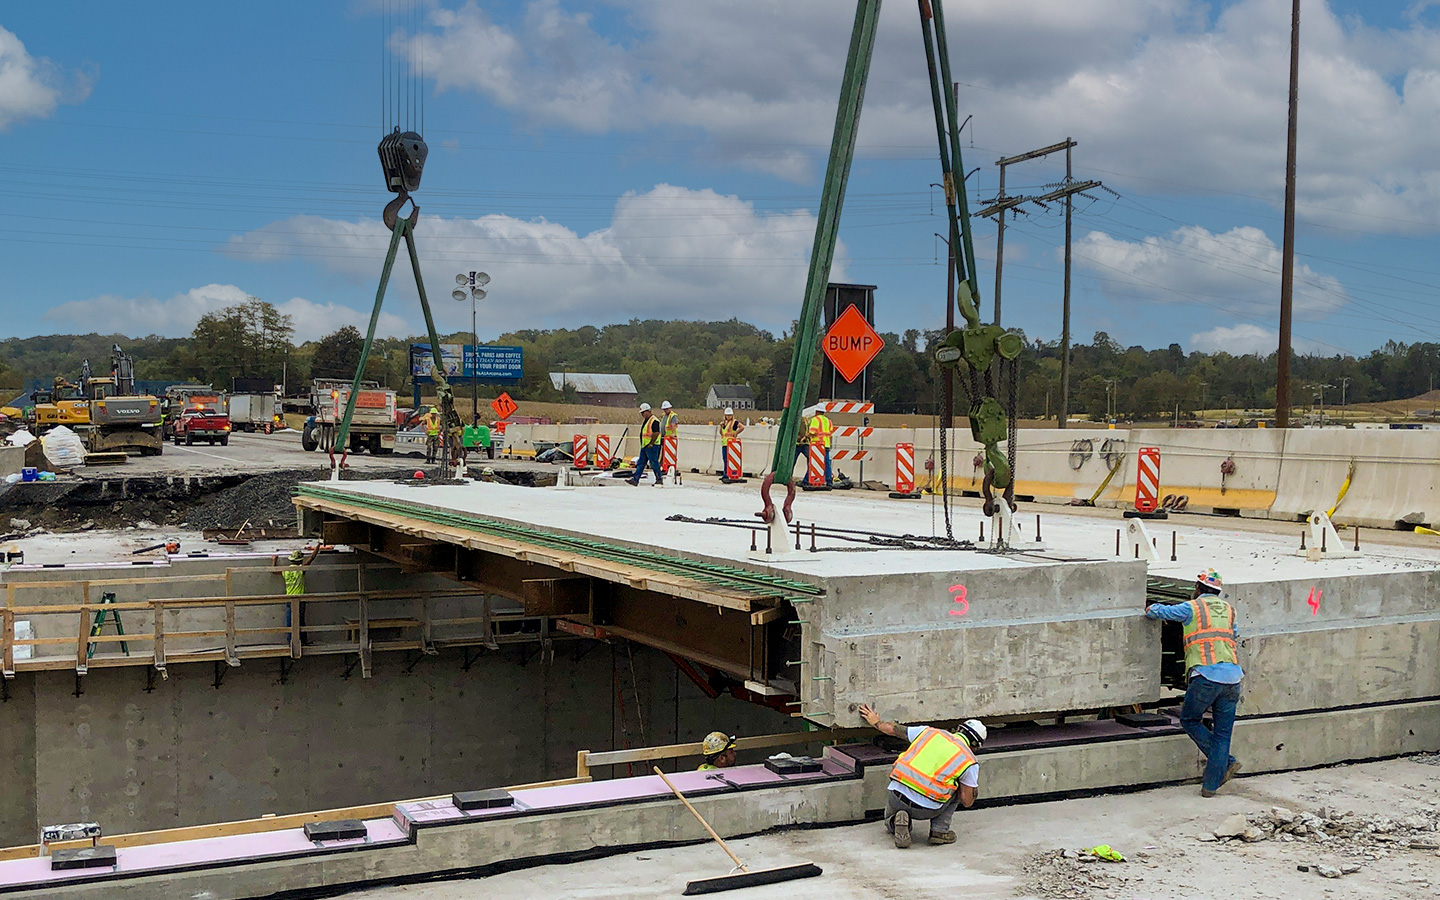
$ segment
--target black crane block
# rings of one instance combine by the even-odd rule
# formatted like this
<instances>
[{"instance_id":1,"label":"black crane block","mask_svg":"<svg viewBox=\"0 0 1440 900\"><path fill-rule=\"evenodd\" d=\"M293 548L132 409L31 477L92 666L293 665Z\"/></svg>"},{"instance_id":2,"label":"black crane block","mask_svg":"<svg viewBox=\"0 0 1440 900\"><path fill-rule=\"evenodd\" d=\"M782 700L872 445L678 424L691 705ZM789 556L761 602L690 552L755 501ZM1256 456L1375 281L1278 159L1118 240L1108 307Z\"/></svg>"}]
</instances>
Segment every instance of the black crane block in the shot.
<instances>
[{"instance_id":1,"label":"black crane block","mask_svg":"<svg viewBox=\"0 0 1440 900\"><path fill-rule=\"evenodd\" d=\"M378 146L378 150L388 189L396 194L407 194L418 190L429 148L417 132L401 132L397 125L393 132L383 137Z\"/></svg>"}]
</instances>

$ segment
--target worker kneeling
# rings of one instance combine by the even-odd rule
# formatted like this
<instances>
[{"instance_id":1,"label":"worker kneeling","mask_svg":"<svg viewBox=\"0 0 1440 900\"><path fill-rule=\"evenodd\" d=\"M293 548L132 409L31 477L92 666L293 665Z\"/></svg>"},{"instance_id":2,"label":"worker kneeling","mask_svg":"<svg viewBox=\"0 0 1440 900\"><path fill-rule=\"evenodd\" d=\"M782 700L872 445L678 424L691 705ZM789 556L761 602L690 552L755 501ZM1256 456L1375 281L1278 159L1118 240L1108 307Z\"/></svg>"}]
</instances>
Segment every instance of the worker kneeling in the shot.
<instances>
[{"instance_id":1,"label":"worker kneeling","mask_svg":"<svg viewBox=\"0 0 1440 900\"><path fill-rule=\"evenodd\" d=\"M868 724L887 735L904 738L911 743L893 766L888 787L885 823L899 849L911 846L911 826L913 821L930 821L928 843L949 845L957 840L950 824L958 806L971 807L975 801L979 779L979 765L974 752L982 745L987 733L985 726L976 719L965 720L954 733L927 726L904 727L892 722L883 722L872 707L863 704L858 711Z\"/></svg>"}]
</instances>

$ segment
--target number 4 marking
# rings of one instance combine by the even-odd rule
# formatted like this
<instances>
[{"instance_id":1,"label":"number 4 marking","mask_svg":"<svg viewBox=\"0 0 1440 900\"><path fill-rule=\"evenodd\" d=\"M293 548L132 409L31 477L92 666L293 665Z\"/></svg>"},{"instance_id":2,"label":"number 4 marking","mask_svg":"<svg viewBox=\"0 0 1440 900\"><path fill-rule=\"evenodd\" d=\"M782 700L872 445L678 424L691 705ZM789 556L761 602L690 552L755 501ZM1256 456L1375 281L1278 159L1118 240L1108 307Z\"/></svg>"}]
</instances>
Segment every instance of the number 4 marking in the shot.
<instances>
[{"instance_id":1,"label":"number 4 marking","mask_svg":"<svg viewBox=\"0 0 1440 900\"><path fill-rule=\"evenodd\" d=\"M953 616L964 616L968 611L967 591L963 584L956 584L949 587L949 592L955 596L952 598L954 603L960 604L959 608L953 608L948 613Z\"/></svg>"}]
</instances>

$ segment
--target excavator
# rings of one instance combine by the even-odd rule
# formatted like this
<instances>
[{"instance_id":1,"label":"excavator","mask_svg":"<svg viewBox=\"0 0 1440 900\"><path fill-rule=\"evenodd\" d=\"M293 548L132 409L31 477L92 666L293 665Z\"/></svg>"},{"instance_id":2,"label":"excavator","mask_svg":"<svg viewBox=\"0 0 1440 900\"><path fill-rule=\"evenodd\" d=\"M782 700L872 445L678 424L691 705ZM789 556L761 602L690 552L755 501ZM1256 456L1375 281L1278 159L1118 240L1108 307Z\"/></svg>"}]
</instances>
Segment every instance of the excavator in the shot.
<instances>
[{"instance_id":1,"label":"excavator","mask_svg":"<svg viewBox=\"0 0 1440 900\"><path fill-rule=\"evenodd\" d=\"M917 0L934 110L955 277L955 299L965 324L949 332L934 351L937 365L956 370L969 398L968 417L973 439L982 446L984 513L1001 519L993 547L1004 550L1012 530L1017 360L1024 345L1020 335L981 321L979 289L967 201L955 95L947 86L953 84L942 0ZM772 529L772 545L784 547L796 493L795 452L801 409L806 406L825 293L828 284L882 0L859 0L845 69L795 345L771 467L760 488L764 507L755 514ZM777 510L769 492L777 482L788 489L782 510Z\"/></svg>"},{"instance_id":2,"label":"excavator","mask_svg":"<svg viewBox=\"0 0 1440 900\"><path fill-rule=\"evenodd\" d=\"M135 388L133 359L117 344L112 347L110 376L92 376L88 358L82 364L81 392L89 404L89 422L83 433L88 454L112 453L134 451L146 456L162 454L164 445L161 433L162 412L159 399L153 395L138 393Z\"/></svg>"}]
</instances>

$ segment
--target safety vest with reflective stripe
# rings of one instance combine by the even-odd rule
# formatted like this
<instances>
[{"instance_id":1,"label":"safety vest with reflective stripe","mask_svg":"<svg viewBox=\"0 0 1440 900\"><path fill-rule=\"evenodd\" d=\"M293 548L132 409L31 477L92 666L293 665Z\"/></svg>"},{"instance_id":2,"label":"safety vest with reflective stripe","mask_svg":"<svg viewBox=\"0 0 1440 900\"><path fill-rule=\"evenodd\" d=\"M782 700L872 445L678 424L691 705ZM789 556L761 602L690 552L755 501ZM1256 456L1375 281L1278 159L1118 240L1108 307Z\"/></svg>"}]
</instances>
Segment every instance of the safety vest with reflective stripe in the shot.
<instances>
[{"instance_id":1,"label":"safety vest with reflective stripe","mask_svg":"<svg viewBox=\"0 0 1440 900\"><path fill-rule=\"evenodd\" d=\"M659 445L661 437L659 420L652 415L642 421L641 445L645 447Z\"/></svg>"},{"instance_id":2,"label":"safety vest with reflective stripe","mask_svg":"<svg viewBox=\"0 0 1440 900\"><path fill-rule=\"evenodd\" d=\"M672 411L664 415L663 420L663 429L665 437L674 438L678 437L678 415Z\"/></svg>"},{"instance_id":3,"label":"safety vest with reflective stripe","mask_svg":"<svg viewBox=\"0 0 1440 900\"><path fill-rule=\"evenodd\" d=\"M286 595L302 595L306 593L305 584L305 574L303 569L295 568L282 571L285 584L285 591Z\"/></svg>"},{"instance_id":4,"label":"safety vest with reflective stripe","mask_svg":"<svg viewBox=\"0 0 1440 900\"><path fill-rule=\"evenodd\" d=\"M921 734L897 760L892 769L891 778L921 795L939 803L946 803L955 792L961 776L970 767L979 764L965 740L955 734L927 726Z\"/></svg>"},{"instance_id":5,"label":"safety vest with reflective stripe","mask_svg":"<svg viewBox=\"0 0 1440 900\"><path fill-rule=\"evenodd\" d=\"M738 420L727 420L722 422L720 428L721 434L727 443L731 441L738 435L741 424Z\"/></svg>"},{"instance_id":6,"label":"safety vest with reflective stripe","mask_svg":"<svg viewBox=\"0 0 1440 900\"><path fill-rule=\"evenodd\" d=\"M1190 600L1191 616L1183 629L1183 644L1187 671L1193 667L1223 662L1238 663L1234 633L1234 608L1214 594Z\"/></svg>"},{"instance_id":7,"label":"safety vest with reflective stripe","mask_svg":"<svg viewBox=\"0 0 1440 900\"><path fill-rule=\"evenodd\" d=\"M440 432L440 420L439 416L432 413L428 413L421 419L428 436L438 436Z\"/></svg>"},{"instance_id":8,"label":"safety vest with reflective stripe","mask_svg":"<svg viewBox=\"0 0 1440 900\"><path fill-rule=\"evenodd\" d=\"M818 413L811 419L809 429L812 443L818 443L823 447L828 449L831 445L831 436L834 429L829 419L822 413Z\"/></svg>"}]
</instances>

